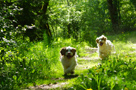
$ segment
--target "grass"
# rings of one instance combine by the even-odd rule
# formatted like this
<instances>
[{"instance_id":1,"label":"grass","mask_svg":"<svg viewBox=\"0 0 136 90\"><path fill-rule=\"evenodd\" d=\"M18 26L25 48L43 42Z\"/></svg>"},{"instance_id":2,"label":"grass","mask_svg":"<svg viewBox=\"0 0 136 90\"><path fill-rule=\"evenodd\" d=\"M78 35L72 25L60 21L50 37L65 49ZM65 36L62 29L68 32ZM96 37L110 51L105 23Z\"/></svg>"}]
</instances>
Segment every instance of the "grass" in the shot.
<instances>
[{"instance_id":1,"label":"grass","mask_svg":"<svg viewBox=\"0 0 136 90\"><path fill-rule=\"evenodd\" d=\"M83 55L79 53L82 52L84 47L88 44L84 42L81 43L77 42L73 39L66 39L58 38L49 44L47 41L46 35L44 41L31 43L30 44L29 40L25 42L21 41L19 41L18 46L12 46L5 45L10 42L4 42L5 46L5 48L1 48L4 50L0 50L0 52L3 52L3 56L1 56L0 61L0 84L0 89L16 89L25 88L31 86L39 85L44 84L49 84L58 82L62 82L66 81L63 76L63 68L60 61L60 53L59 53L62 47L69 46L74 46L77 50L78 55Z\"/></svg>"},{"instance_id":2,"label":"grass","mask_svg":"<svg viewBox=\"0 0 136 90\"><path fill-rule=\"evenodd\" d=\"M135 63L136 57L136 47L134 43L136 43L135 38L136 38L135 33L136 35L136 32L132 32L130 33L125 33L119 35L111 36L106 36L113 42L114 46L115 44L116 54L112 55L109 59L102 61L101 60L96 57L98 57L98 53L89 53L94 51L90 48L88 43L84 42L77 42L76 40L72 39L66 39L58 38L55 40L51 42L51 44L47 43L47 38L45 37L44 41L33 43L28 42L30 43L21 42L19 46L17 47L6 47L6 49L2 48L6 53L1 57L0 62L0 67L1 69L0 76L1 81L0 86L1 89L17 89L44 84L48 85L49 84L54 84L63 82L67 82L67 84L62 87L55 88L58 89L83 90L89 89L98 90L129 90L133 90L135 89L136 81L135 70L136 72L136 61ZM78 66L76 67L75 74L80 75L76 78L66 79L63 76L63 69L59 59L60 55L60 49L66 46L71 46L76 48L77 50L78 58Z\"/></svg>"},{"instance_id":3,"label":"grass","mask_svg":"<svg viewBox=\"0 0 136 90\"><path fill-rule=\"evenodd\" d=\"M72 90L107 90L135 90L136 88L136 78L135 74L136 70L136 46L134 43L136 43L136 42L134 42L134 37L135 39L134 33L136 33L136 32L132 32L132 33L116 36L118 39L118 37L122 37L121 40L123 41L115 40L116 38L112 39L114 40L113 44L115 45L116 49L116 54L112 55L111 57L107 59L102 61L100 65L97 65L87 70L89 71L85 74L81 74L75 81L75 85L74 83L73 88ZM95 53L93 57L97 56L96 55ZM122 40L127 40L125 41Z\"/></svg>"},{"instance_id":4,"label":"grass","mask_svg":"<svg viewBox=\"0 0 136 90\"><path fill-rule=\"evenodd\" d=\"M124 61L123 59L117 58L110 58L110 59L103 61L101 65L98 65L93 67L89 69L87 75L81 74L83 75L80 75L75 82L78 82L74 85L74 89L79 90L79 89L81 90L85 90L90 88L94 90L127 90L125 89L130 90L134 90L136 87L135 88L136 81L135 83L136 78L135 73L136 62L129 59L129 61Z\"/></svg>"},{"instance_id":5,"label":"grass","mask_svg":"<svg viewBox=\"0 0 136 90\"><path fill-rule=\"evenodd\" d=\"M60 58L60 53L59 53L62 47L71 45L72 47L71 43L72 43L71 39L63 40L59 40L61 39L59 37L58 40L53 42L54 43L50 46L44 46L44 43L42 42L37 43L37 45L34 44L33 48L32 45L30 49L28 56L27 54L26 56L37 59L35 67L36 66L40 66L41 68L39 69L44 71L41 73L44 77L42 79L38 79L34 82L38 85L43 84L47 84L59 82L63 82L64 81L63 77L64 79L63 74L63 69L61 64L60 61L59 56ZM76 47L79 47L79 44L78 46L75 45L77 43L74 43L72 44L76 46ZM45 59L49 59L48 64ZM66 43L60 44L63 42L62 41ZM47 68L49 68L48 72L47 69ZM48 65L50 66L47 66Z\"/></svg>"}]
</instances>

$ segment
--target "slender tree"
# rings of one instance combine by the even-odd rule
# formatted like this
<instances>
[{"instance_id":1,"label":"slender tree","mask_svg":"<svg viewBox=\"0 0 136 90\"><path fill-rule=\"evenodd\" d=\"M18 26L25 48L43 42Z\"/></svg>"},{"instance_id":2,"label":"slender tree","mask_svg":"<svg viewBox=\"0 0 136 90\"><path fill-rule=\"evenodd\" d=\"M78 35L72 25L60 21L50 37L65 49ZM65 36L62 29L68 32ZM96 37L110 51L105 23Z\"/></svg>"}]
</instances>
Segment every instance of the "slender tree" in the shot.
<instances>
[{"instance_id":1,"label":"slender tree","mask_svg":"<svg viewBox=\"0 0 136 90\"><path fill-rule=\"evenodd\" d=\"M23 12L17 17L18 19L18 23L23 26L25 25L29 25L30 26L31 24L35 24L36 19L37 20L39 24L37 27L38 27L38 29L36 28L30 28L29 30L29 27L26 31L25 35L30 37L31 42L32 41L36 39L38 40L42 40L43 38L43 34L45 31L49 39L50 38L52 37L51 31L49 27L48 21L48 17L49 17L47 13L47 8L49 5L49 0L43 0L39 1L35 0L23 0L18 2L19 6L23 8Z\"/></svg>"},{"instance_id":2,"label":"slender tree","mask_svg":"<svg viewBox=\"0 0 136 90\"><path fill-rule=\"evenodd\" d=\"M49 41L49 43L52 37L52 34L50 29L49 26L48 21L48 17L49 17L47 13L47 9L49 5L49 0L44 0L41 10L42 10L41 16L42 14L42 19L40 21L40 27L43 31L44 29L46 33Z\"/></svg>"},{"instance_id":3,"label":"slender tree","mask_svg":"<svg viewBox=\"0 0 136 90\"><path fill-rule=\"evenodd\" d=\"M109 11L112 24L112 25L113 28L116 32L118 27L119 27L119 23L121 18L120 14L120 10L119 7L120 9L119 2L118 0L107 0L108 5L108 9Z\"/></svg>"}]
</instances>

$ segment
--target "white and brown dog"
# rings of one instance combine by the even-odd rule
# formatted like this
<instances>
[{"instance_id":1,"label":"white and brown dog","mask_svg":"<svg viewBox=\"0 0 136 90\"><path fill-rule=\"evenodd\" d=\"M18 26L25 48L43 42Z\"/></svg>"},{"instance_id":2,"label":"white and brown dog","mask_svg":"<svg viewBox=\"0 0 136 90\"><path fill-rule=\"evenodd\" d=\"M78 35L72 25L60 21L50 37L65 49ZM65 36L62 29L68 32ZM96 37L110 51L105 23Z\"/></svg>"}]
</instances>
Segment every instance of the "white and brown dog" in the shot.
<instances>
[{"instance_id":1,"label":"white and brown dog","mask_svg":"<svg viewBox=\"0 0 136 90\"><path fill-rule=\"evenodd\" d=\"M60 52L61 54L61 55L60 59L63 66L64 71L64 75L67 75L69 73L74 74L74 70L76 65L77 65L77 61L76 57L77 57L76 53L76 49L72 47L68 46L69 47L63 47Z\"/></svg>"},{"instance_id":2,"label":"white and brown dog","mask_svg":"<svg viewBox=\"0 0 136 90\"><path fill-rule=\"evenodd\" d=\"M115 50L114 46L110 40L108 40L106 39L108 38L103 35L99 36L101 37L96 38L96 41L98 48L99 57L102 59L106 58L107 57L111 54L112 51L113 53L113 49L115 52Z\"/></svg>"}]
</instances>

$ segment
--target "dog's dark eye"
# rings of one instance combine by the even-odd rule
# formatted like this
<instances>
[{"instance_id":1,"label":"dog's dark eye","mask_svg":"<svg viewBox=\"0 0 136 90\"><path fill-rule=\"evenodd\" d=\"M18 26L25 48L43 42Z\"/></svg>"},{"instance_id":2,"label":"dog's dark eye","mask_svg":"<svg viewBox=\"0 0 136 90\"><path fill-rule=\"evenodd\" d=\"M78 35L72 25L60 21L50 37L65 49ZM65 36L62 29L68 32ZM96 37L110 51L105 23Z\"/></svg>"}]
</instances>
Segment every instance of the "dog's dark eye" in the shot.
<instances>
[{"instance_id":1,"label":"dog's dark eye","mask_svg":"<svg viewBox=\"0 0 136 90\"><path fill-rule=\"evenodd\" d=\"M65 51L68 52L68 50Z\"/></svg>"}]
</instances>

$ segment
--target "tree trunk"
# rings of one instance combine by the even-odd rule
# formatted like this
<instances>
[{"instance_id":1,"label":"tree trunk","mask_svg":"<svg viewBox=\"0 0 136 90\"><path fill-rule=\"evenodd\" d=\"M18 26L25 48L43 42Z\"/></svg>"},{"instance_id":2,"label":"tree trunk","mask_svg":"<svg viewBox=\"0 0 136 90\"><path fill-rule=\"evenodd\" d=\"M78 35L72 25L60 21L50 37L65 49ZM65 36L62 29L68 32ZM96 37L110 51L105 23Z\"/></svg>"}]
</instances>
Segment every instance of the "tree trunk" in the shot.
<instances>
[{"instance_id":1,"label":"tree trunk","mask_svg":"<svg viewBox=\"0 0 136 90\"><path fill-rule=\"evenodd\" d=\"M47 12L47 8L49 4L49 0L45 0L44 3L44 5L42 7L42 15L41 13L42 17L42 18L40 22L40 26L41 30L45 30L48 40L49 44L52 37L52 34L50 28L49 29L48 18L49 17L48 14L45 12Z\"/></svg>"},{"instance_id":2,"label":"tree trunk","mask_svg":"<svg viewBox=\"0 0 136 90\"><path fill-rule=\"evenodd\" d=\"M107 0L108 6L109 11L112 24L112 27L115 32L119 30L116 28L119 28L120 16L119 2L118 0Z\"/></svg>"},{"instance_id":3,"label":"tree trunk","mask_svg":"<svg viewBox=\"0 0 136 90\"><path fill-rule=\"evenodd\" d=\"M51 31L49 27L49 25L47 21L48 21L48 15L46 14L48 5L49 5L49 0L45 0L45 4L44 4L43 8L42 12L43 10L43 19L45 17L46 22L44 26L43 24L43 28L47 29L46 30L46 34L50 37L52 37L52 35Z\"/></svg>"},{"instance_id":4,"label":"tree trunk","mask_svg":"<svg viewBox=\"0 0 136 90\"><path fill-rule=\"evenodd\" d=\"M71 36L71 23L69 21L67 26L68 32L68 38L72 37ZM70 6L69 1L67 0L67 5ZM69 14L71 13L69 12L68 12ZM69 18L70 20L70 15Z\"/></svg>"}]
</instances>

